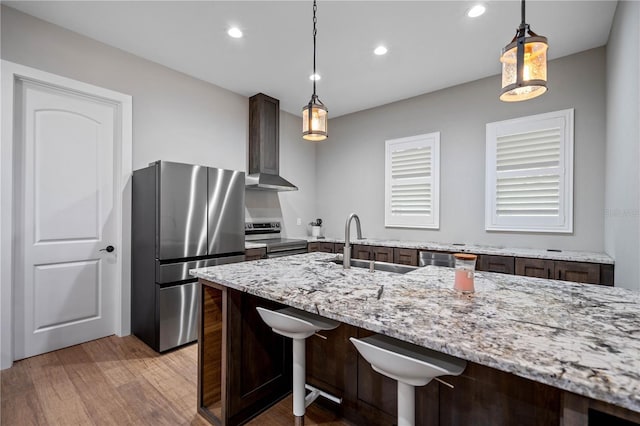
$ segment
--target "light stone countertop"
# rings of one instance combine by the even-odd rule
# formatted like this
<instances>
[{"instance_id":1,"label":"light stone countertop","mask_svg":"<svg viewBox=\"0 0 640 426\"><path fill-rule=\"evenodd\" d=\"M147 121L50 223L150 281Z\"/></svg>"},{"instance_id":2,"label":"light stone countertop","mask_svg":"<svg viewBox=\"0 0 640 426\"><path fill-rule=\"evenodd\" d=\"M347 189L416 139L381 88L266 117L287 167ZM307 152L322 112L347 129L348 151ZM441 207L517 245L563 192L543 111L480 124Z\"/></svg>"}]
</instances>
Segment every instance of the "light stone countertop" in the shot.
<instances>
[{"instance_id":1,"label":"light stone countertop","mask_svg":"<svg viewBox=\"0 0 640 426\"><path fill-rule=\"evenodd\" d=\"M330 261L336 255L324 253L310 253L300 255L210 267L189 271L195 276L219 284L409 342L582 395L640 412L640 293L618 288L482 272L475 275L476 291L472 296L463 296L452 290L454 269L430 266L402 275L356 268L345 270Z\"/></svg>"},{"instance_id":2,"label":"light stone countertop","mask_svg":"<svg viewBox=\"0 0 640 426\"><path fill-rule=\"evenodd\" d=\"M478 254L544 259L566 261L571 261L604 264L614 264L614 260L605 253L561 250L563 251L550 251L542 249L499 247L481 245L446 243L392 240L372 239L353 239L350 244L357 244L377 246L407 248L411 249L441 251L452 252L464 252ZM332 238L320 238L308 237L307 242L319 242L344 243L344 239Z\"/></svg>"}]
</instances>

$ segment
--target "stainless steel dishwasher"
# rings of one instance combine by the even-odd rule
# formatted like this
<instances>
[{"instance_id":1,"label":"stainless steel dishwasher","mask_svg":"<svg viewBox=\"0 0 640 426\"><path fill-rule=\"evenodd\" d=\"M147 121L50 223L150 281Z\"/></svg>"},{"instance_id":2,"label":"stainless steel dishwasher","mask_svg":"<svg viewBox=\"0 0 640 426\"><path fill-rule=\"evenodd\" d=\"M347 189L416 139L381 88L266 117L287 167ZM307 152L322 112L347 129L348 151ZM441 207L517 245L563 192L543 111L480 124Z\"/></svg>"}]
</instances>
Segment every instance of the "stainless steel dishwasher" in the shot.
<instances>
[{"instance_id":1,"label":"stainless steel dishwasher","mask_svg":"<svg viewBox=\"0 0 640 426\"><path fill-rule=\"evenodd\" d=\"M453 255L454 254L437 252L425 251L419 251L419 266L424 266L431 265L449 267L455 267L455 259Z\"/></svg>"}]
</instances>

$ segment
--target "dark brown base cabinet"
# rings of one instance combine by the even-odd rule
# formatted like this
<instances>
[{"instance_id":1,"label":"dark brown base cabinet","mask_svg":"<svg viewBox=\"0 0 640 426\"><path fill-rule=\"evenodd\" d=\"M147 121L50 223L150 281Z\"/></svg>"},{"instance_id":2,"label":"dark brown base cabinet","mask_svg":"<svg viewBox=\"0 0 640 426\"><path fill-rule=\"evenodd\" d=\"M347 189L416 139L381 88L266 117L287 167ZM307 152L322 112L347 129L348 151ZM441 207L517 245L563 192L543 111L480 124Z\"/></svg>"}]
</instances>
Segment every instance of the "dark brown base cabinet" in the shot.
<instances>
[{"instance_id":1,"label":"dark brown base cabinet","mask_svg":"<svg viewBox=\"0 0 640 426\"><path fill-rule=\"evenodd\" d=\"M351 254L353 259L369 260L373 260L371 251L372 247L367 245L360 245L356 244L352 246L352 250Z\"/></svg>"},{"instance_id":2,"label":"dark brown base cabinet","mask_svg":"<svg viewBox=\"0 0 640 426\"><path fill-rule=\"evenodd\" d=\"M375 261L393 263L394 261L394 248L390 247L359 245L353 245L352 256L354 259L373 260Z\"/></svg>"},{"instance_id":3,"label":"dark brown base cabinet","mask_svg":"<svg viewBox=\"0 0 640 426\"><path fill-rule=\"evenodd\" d=\"M357 328L342 323L337 329L319 332L325 339L315 335L306 340L306 360L307 382L311 385L344 399L345 395L353 392L354 383L351 374L356 368L357 356L356 348L350 348L351 344L348 338L357 336ZM321 397L317 401L333 410L343 414L342 407Z\"/></svg>"},{"instance_id":4,"label":"dark brown base cabinet","mask_svg":"<svg viewBox=\"0 0 640 426\"><path fill-rule=\"evenodd\" d=\"M415 249L408 249L387 247L360 245L354 245L352 249L352 254L353 258L368 260L373 260L385 262L418 266L418 251ZM344 244L340 243L320 242L310 242L308 245L308 252L343 253Z\"/></svg>"},{"instance_id":5,"label":"dark brown base cabinet","mask_svg":"<svg viewBox=\"0 0 640 426\"><path fill-rule=\"evenodd\" d=\"M418 266L418 250L412 249L394 248L394 258L393 263L414 266Z\"/></svg>"},{"instance_id":6,"label":"dark brown base cabinet","mask_svg":"<svg viewBox=\"0 0 640 426\"><path fill-rule=\"evenodd\" d=\"M315 252L338 253L342 253L345 244L340 243L322 242L309 242L308 245L308 252Z\"/></svg>"},{"instance_id":7,"label":"dark brown base cabinet","mask_svg":"<svg viewBox=\"0 0 640 426\"><path fill-rule=\"evenodd\" d=\"M312 243L308 243L308 252L319 252L334 253L336 252L335 247L335 243L327 242L310 242Z\"/></svg>"},{"instance_id":8,"label":"dark brown base cabinet","mask_svg":"<svg viewBox=\"0 0 640 426\"><path fill-rule=\"evenodd\" d=\"M213 424L238 425L244 423L266 408L276 403L290 393L292 380L292 347L291 340L274 333L260 318L256 308L260 306L270 309L281 309L283 305L208 282L200 286L201 310L199 334L198 375L198 412Z\"/></svg>"},{"instance_id":9,"label":"dark brown base cabinet","mask_svg":"<svg viewBox=\"0 0 640 426\"><path fill-rule=\"evenodd\" d=\"M540 278L550 279L554 278L555 269L553 260L521 258L517 258L515 261L515 274L525 276Z\"/></svg>"},{"instance_id":10,"label":"dark brown base cabinet","mask_svg":"<svg viewBox=\"0 0 640 426\"><path fill-rule=\"evenodd\" d=\"M478 255L477 263L476 268L479 271L494 272L508 274L514 274L515 270L515 258L510 256L482 255Z\"/></svg>"},{"instance_id":11,"label":"dark brown base cabinet","mask_svg":"<svg viewBox=\"0 0 640 426\"><path fill-rule=\"evenodd\" d=\"M581 262L557 261L541 259L521 258L515 258L515 274L534 277L560 280L592 284L597 284L613 286L613 266L609 265Z\"/></svg>"},{"instance_id":12,"label":"dark brown base cabinet","mask_svg":"<svg viewBox=\"0 0 640 426\"><path fill-rule=\"evenodd\" d=\"M555 269L554 275L555 279L583 283L598 284L602 283L599 264L571 262L555 261L554 269Z\"/></svg>"},{"instance_id":13,"label":"dark brown base cabinet","mask_svg":"<svg viewBox=\"0 0 640 426\"><path fill-rule=\"evenodd\" d=\"M259 260L260 259L266 258L266 248L255 248L251 249L246 249L245 252L245 261Z\"/></svg>"}]
</instances>

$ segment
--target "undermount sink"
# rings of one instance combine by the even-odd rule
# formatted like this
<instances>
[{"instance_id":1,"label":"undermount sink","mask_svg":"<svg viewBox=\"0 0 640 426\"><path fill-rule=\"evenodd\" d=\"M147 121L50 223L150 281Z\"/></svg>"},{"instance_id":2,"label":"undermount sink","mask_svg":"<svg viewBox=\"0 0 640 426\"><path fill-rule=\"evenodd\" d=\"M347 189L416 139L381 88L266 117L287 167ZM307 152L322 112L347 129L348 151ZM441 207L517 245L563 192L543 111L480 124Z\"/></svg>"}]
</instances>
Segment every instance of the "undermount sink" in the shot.
<instances>
[{"instance_id":1,"label":"undermount sink","mask_svg":"<svg viewBox=\"0 0 640 426\"><path fill-rule=\"evenodd\" d=\"M351 267L356 267L361 268L370 269L372 262L373 262L373 269L378 271L382 271L402 274L410 272L418 269L418 267L384 262L372 261L365 260L357 259L351 259ZM342 259L335 259L330 261L340 265L344 264Z\"/></svg>"}]
</instances>

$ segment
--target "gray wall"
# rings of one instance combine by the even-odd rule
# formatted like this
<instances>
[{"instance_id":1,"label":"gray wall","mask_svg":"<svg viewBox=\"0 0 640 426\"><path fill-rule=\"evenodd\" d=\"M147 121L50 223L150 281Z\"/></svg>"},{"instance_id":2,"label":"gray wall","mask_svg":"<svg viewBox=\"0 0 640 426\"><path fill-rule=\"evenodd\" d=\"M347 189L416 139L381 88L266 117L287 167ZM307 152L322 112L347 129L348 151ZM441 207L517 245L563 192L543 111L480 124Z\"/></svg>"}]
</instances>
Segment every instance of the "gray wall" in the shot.
<instances>
[{"instance_id":1,"label":"gray wall","mask_svg":"<svg viewBox=\"0 0 640 426\"><path fill-rule=\"evenodd\" d=\"M7 60L131 95L133 99L133 169L141 168L158 159L205 165L246 171L248 138L248 99L209 83L191 77L9 8L2 5L1 58ZM293 115L281 113L281 168L286 177L301 188L298 193L270 194L283 209L275 213L276 218L285 217L285 226L290 227L291 218L303 217L303 223L314 216L315 184L315 168L303 165L314 165L315 147L302 141L300 129L292 124L298 121ZM254 194L248 194L249 204Z\"/></svg>"},{"instance_id":2,"label":"gray wall","mask_svg":"<svg viewBox=\"0 0 640 426\"><path fill-rule=\"evenodd\" d=\"M605 48L599 48L549 62L549 92L539 98L525 102L508 104L499 101L500 75L495 76L330 120L330 140L319 145L317 154L318 214L325 222L325 235L341 237L345 220L350 211L358 212L362 222L365 237L425 241L474 243L501 246L603 251L603 231L605 128ZM484 230L485 123L575 107L574 233L570 235L488 232ZM441 131L441 191L440 230L384 228L384 140L427 133Z\"/></svg>"},{"instance_id":3,"label":"gray wall","mask_svg":"<svg viewBox=\"0 0 640 426\"><path fill-rule=\"evenodd\" d=\"M640 115L640 50L638 41L640 40L640 2L623 1L618 3L607 49L606 61L607 69L607 122L605 208L605 250L616 259L615 274L615 285L640 290L640 250L639 241L640 233L639 186L640 172L639 164L640 156L640 129L639 125Z\"/></svg>"}]
</instances>

